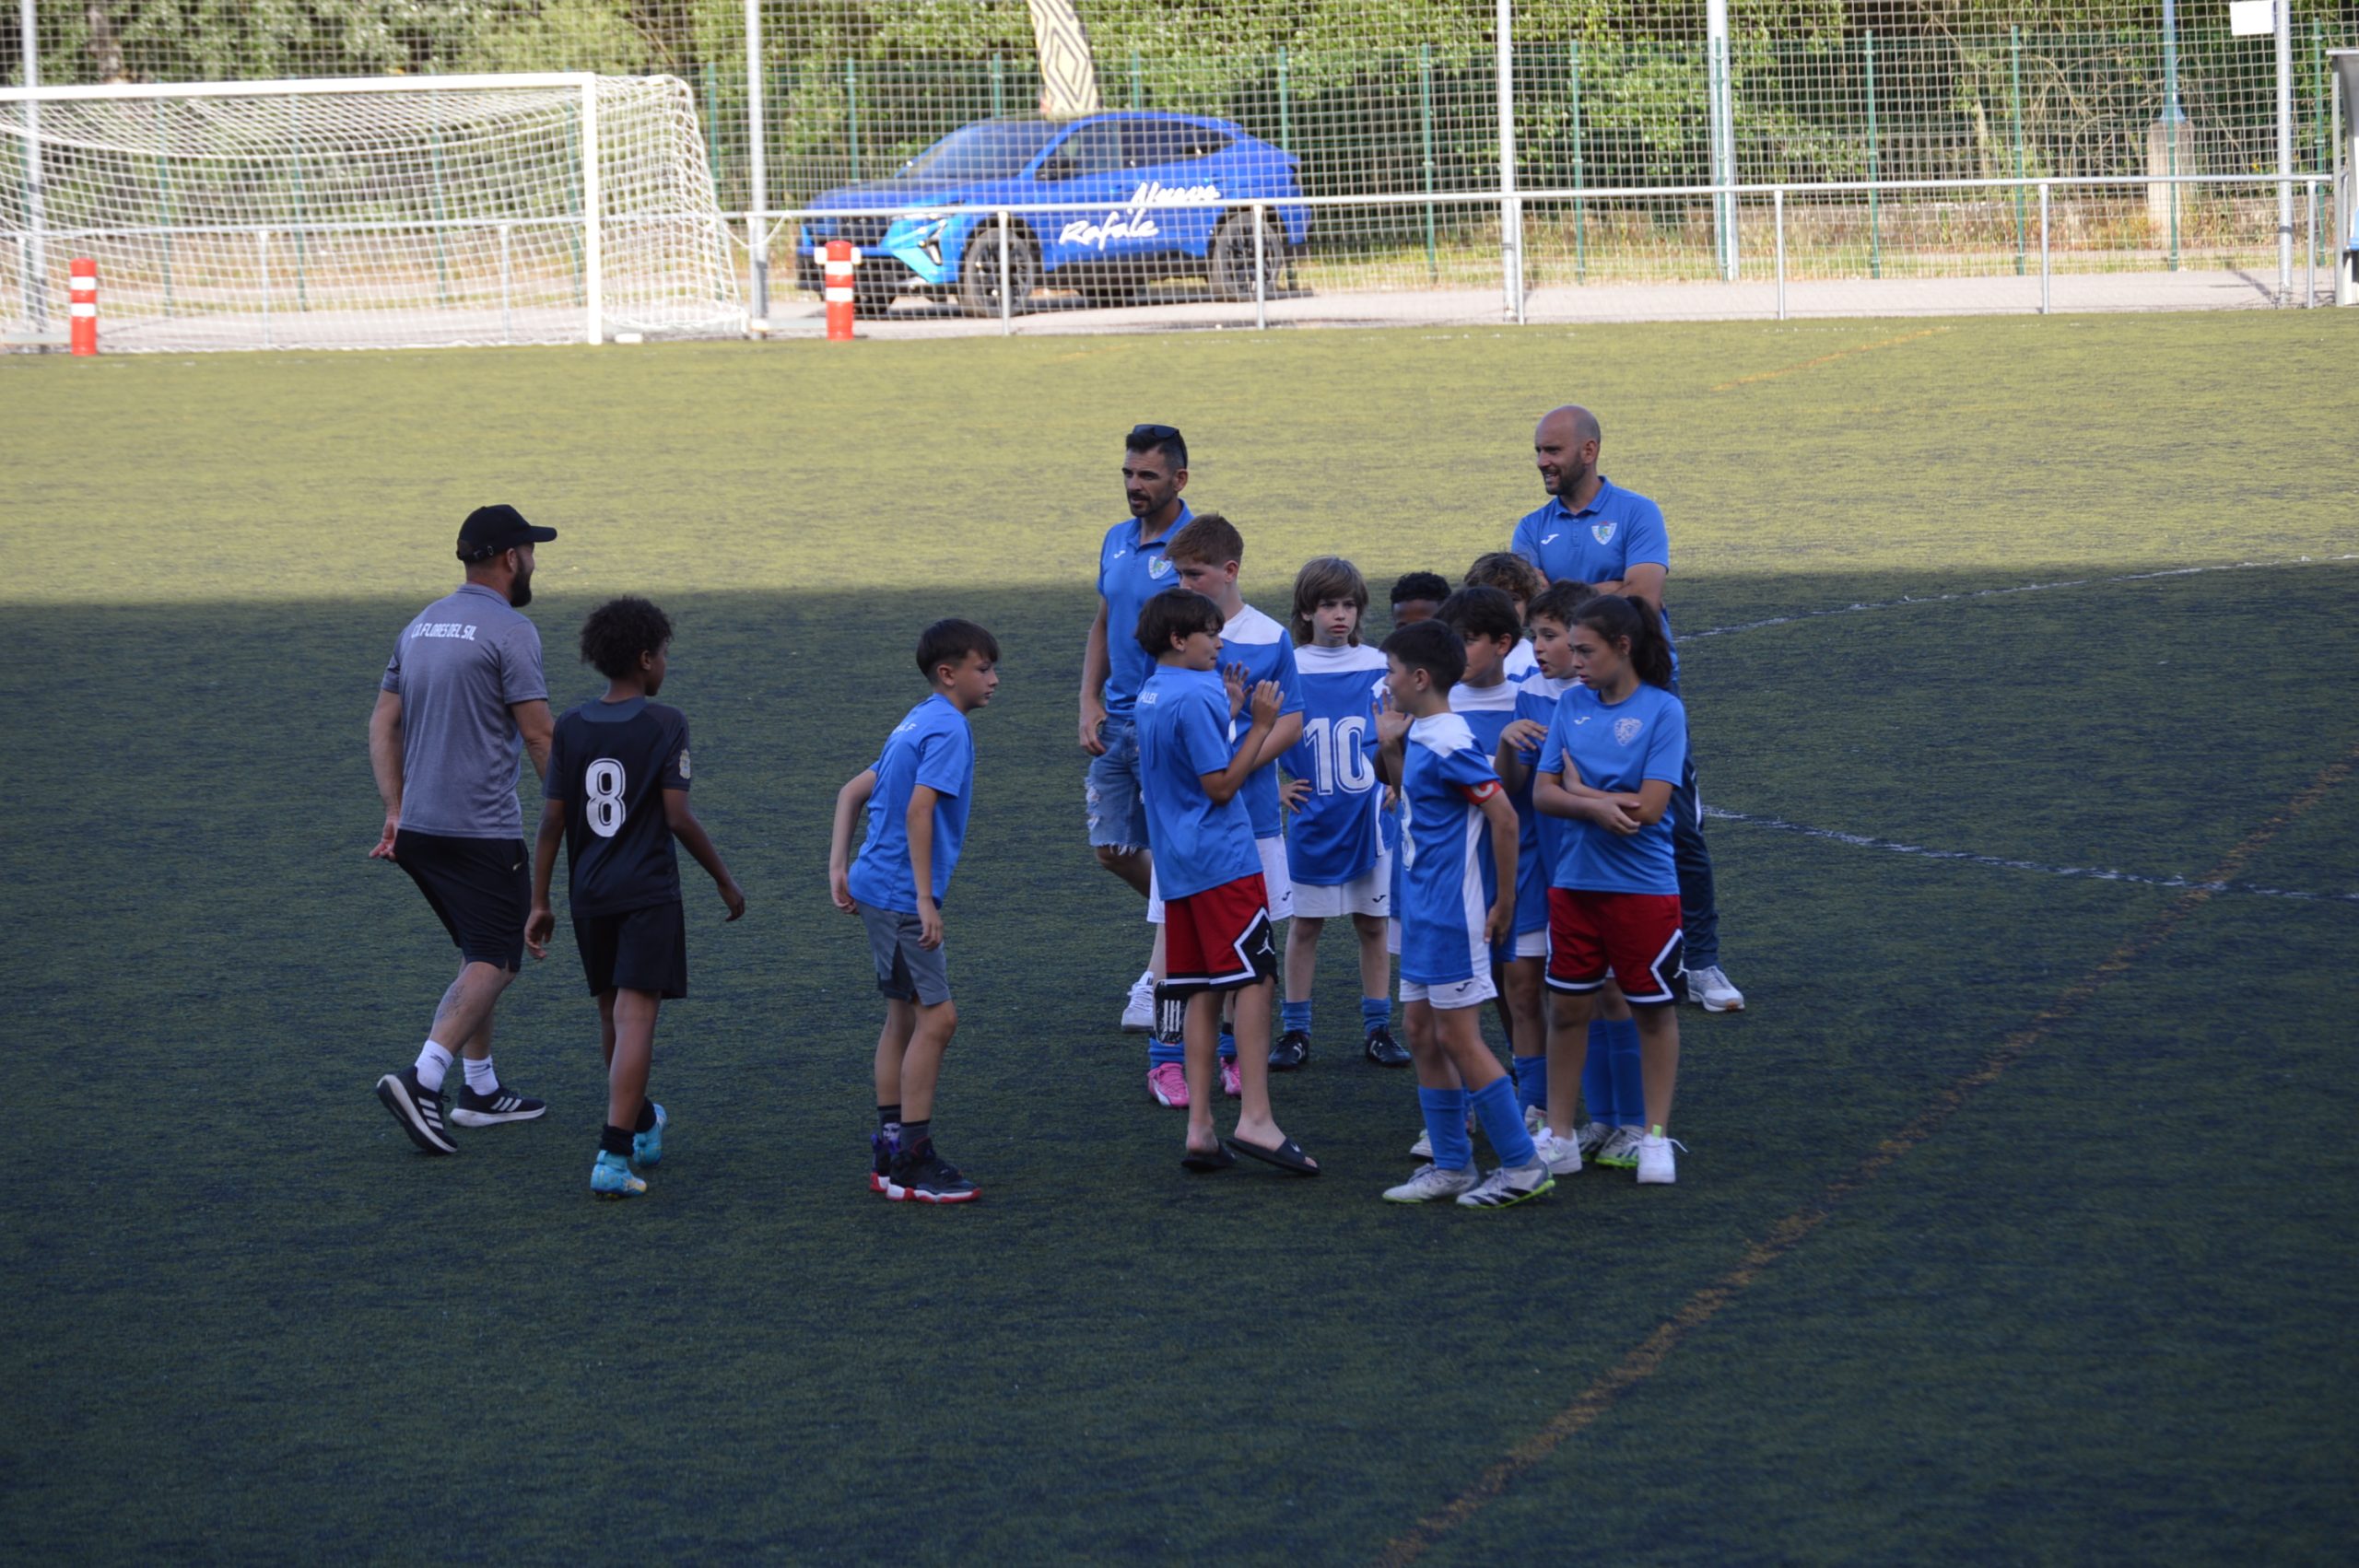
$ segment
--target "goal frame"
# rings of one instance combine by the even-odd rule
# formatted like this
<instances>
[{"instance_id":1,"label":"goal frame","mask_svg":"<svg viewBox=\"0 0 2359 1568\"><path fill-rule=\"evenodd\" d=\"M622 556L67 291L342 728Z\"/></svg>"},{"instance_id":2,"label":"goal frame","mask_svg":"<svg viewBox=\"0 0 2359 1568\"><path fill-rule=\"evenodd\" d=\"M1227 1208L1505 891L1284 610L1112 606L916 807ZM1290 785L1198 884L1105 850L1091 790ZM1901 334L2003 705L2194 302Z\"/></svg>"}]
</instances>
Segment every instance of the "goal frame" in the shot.
<instances>
[{"instance_id":1,"label":"goal frame","mask_svg":"<svg viewBox=\"0 0 2359 1568\"><path fill-rule=\"evenodd\" d=\"M514 88L572 88L580 94L582 136L583 263L585 307L584 341L593 345L604 341L603 211L598 129L598 87L602 78L595 72L487 73L407 76L298 78L232 82L146 83L0 88L0 103L19 102L36 106L47 102L114 99L274 98L312 95L387 94ZM28 157L38 159L40 141L29 137ZM36 228L30 236L38 247L42 232Z\"/></svg>"}]
</instances>

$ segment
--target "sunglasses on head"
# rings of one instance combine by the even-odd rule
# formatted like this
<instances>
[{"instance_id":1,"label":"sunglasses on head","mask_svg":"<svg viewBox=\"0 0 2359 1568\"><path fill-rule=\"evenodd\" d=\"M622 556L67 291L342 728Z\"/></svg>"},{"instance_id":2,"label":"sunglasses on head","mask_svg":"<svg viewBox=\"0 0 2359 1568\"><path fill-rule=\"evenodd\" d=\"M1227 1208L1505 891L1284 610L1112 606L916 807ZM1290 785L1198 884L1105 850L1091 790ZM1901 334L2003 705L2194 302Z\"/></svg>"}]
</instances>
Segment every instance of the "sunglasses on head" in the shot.
<instances>
[{"instance_id":1,"label":"sunglasses on head","mask_svg":"<svg viewBox=\"0 0 2359 1568\"><path fill-rule=\"evenodd\" d=\"M1130 433L1134 437L1143 437L1155 439L1176 439L1181 437L1177 427L1167 425L1142 423L1134 426Z\"/></svg>"}]
</instances>

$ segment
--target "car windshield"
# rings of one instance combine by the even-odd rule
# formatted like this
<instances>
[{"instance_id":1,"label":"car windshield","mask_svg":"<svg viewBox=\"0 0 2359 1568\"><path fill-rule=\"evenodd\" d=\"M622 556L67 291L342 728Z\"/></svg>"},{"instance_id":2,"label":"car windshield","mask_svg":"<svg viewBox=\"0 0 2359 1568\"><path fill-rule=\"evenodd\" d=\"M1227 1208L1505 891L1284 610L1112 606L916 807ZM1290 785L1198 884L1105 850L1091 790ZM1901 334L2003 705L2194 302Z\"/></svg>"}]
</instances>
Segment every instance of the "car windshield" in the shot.
<instances>
[{"instance_id":1,"label":"car windshield","mask_svg":"<svg viewBox=\"0 0 2359 1568\"><path fill-rule=\"evenodd\" d=\"M994 122L971 124L950 134L907 165L901 172L901 178L958 182L1016 178L1062 127L1046 122Z\"/></svg>"}]
</instances>

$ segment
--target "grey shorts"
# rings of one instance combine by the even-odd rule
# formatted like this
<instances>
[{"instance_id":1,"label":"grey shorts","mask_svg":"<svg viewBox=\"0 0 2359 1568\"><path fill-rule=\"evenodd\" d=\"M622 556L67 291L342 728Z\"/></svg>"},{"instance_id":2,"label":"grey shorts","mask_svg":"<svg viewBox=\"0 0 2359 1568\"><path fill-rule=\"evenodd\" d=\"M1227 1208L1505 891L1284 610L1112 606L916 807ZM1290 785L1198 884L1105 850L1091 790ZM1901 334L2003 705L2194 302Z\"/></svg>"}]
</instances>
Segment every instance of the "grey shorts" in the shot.
<instances>
[{"instance_id":1,"label":"grey shorts","mask_svg":"<svg viewBox=\"0 0 2359 1568\"><path fill-rule=\"evenodd\" d=\"M879 992L886 997L933 1006L950 1000L946 964L946 942L930 951L920 946L921 924L916 915L863 903L860 907L861 917L869 937Z\"/></svg>"}]
</instances>

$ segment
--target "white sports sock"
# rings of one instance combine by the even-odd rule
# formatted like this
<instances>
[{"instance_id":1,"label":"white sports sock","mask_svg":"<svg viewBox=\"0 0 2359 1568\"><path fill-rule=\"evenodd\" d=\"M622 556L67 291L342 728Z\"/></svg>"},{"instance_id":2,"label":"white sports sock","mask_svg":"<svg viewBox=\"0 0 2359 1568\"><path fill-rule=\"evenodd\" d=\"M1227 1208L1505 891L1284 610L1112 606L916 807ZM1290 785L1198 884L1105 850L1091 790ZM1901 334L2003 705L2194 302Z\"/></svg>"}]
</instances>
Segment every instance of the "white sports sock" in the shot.
<instances>
[{"instance_id":1,"label":"white sports sock","mask_svg":"<svg viewBox=\"0 0 2359 1568\"><path fill-rule=\"evenodd\" d=\"M430 1037L425 1043L417 1059L416 1070L420 1086L429 1092L437 1092L441 1088L448 1071L454 1059L452 1053Z\"/></svg>"},{"instance_id":2,"label":"white sports sock","mask_svg":"<svg viewBox=\"0 0 2359 1568\"><path fill-rule=\"evenodd\" d=\"M499 1082L491 1057L487 1057L479 1060L469 1059L463 1061L467 1088L478 1096L488 1096L497 1091Z\"/></svg>"}]
</instances>

